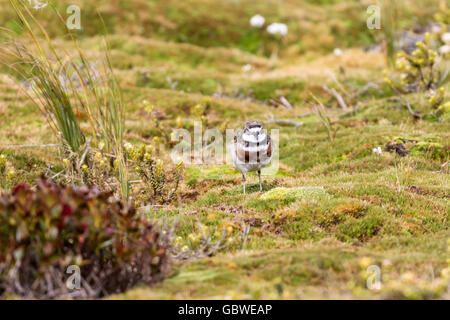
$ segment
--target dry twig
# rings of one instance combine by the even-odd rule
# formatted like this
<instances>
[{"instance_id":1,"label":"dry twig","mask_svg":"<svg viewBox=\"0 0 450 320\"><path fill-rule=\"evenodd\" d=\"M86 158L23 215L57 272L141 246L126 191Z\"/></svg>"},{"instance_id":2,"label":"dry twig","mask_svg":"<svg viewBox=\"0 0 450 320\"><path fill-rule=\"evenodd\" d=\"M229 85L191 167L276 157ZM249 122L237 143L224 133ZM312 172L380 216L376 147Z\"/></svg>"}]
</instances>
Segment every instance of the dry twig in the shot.
<instances>
[{"instance_id":1,"label":"dry twig","mask_svg":"<svg viewBox=\"0 0 450 320\"><path fill-rule=\"evenodd\" d=\"M335 97L342 109L346 111L348 110L347 104L345 102L343 98L334 88L332 89L329 88L325 85L322 86L322 87L324 91L331 95Z\"/></svg>"},{"instance_id":2,"label":"dry twig","mask_svg":"<svg viewBox=\"0 0 450 320\"><path fill-rule=\"evenodd\" d=\"M293 125L296 129L304 124L301 122L297 122L296 120L292 119L275 119L273 115L269 116L266 116L266 123L274 123L286 125Z\"/></svg>"}]
</instances>

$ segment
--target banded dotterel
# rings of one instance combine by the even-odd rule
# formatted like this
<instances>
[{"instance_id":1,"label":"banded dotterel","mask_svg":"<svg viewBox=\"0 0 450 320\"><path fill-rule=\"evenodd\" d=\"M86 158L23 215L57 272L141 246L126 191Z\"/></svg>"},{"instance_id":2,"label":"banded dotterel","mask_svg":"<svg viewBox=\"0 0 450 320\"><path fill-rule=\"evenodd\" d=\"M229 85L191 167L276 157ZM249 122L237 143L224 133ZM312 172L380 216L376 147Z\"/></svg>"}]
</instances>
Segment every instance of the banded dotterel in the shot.
<instances>
[{"instance_id":1,"label":"banded dotterel","mask_svg":"<svg viewBox=\"0 0 450 320\"><path fill-rule=\"evenodd\" d=\"M242 173L243 185L243 193L246 193L246 183L245 173L252 171L257 171L258 173L260 187L260 191L262 191L261 177L261 169L268 166L272 158L273 145L271 137L269 135L263 127L262 123L255 121L246 122L243 130L238 131L233 140L229 146L234 164Z\"/></svg>"}]
</instances>

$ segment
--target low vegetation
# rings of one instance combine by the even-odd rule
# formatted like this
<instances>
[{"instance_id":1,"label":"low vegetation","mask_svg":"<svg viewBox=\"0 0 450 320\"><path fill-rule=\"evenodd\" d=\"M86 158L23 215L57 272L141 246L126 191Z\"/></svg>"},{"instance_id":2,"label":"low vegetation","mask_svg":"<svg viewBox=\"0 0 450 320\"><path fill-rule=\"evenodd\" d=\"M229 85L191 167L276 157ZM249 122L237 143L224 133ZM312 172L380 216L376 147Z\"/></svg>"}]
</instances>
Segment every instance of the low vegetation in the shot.
<instances>
[{"instance_id":1,"label":"low vegetation","mask_svg":"<svg viewBox=\"0 0 450 320\"><path fill-rule=\"evenodd\" d=\"M151 284L162 278L167 271L169 255L167 249L167 244L150 221L136 214L135 208L112 198L112 192L101 192L97 188L77 187L66 187L41 179L33 190L29 185L16 185L10 194L3 194L0 199L0 248L0 296L4 298L13 295L28 298L94 298L125 291L139 283Z\"/></svg>"},{"instance_id":2,"label":"low vegetation","mask_svg":"<svg viewBox=\"0 0 450 320\"><path fill-rule=\"evenodd\" d=\"M388 29L367 30L366 2L289 0L237 1L97 1L100 20L91 1L78 1L82 10L82 29L71 33L71 39L51 8L16 12L5 0L1 0L0 24L10 30L2 40L2 53L16 53L0 61L0 248L0 296L5 297L109 297L121 299L160 299L237 298L245 299L356 298L449 299L449 162L450 153L448 56L442 52L444 34L448 31L448 8L438 0L398 1ZM247 176L247 196L242 195L241 174L230 165L173 163L170 154L177 142L172 140L173 129L185 129L193 133L196 122L225 134L226 129L239 129L249 119L262 121L267 130L279 129L279 168L275 175L263 176L263 190L260 194L257 174ZM248 24L254 14L264 15L267 23L286 23L289 32L282 40ZM83 280L80 291L67 290L67 268L71 265L80 265ZM381 269L381 288L371 290L366 282L373 278L373 265ZM53 3L64 21L67 1ZM411 32L415 34L411 51L401 49ZM56 74L61 71L70 82L64 87ZM23 61L21 74L10 68ZM38 76L37 86L30 87L30 78ZM97 69L100 82L90 81Z\"/></svg>"}]
</instances>

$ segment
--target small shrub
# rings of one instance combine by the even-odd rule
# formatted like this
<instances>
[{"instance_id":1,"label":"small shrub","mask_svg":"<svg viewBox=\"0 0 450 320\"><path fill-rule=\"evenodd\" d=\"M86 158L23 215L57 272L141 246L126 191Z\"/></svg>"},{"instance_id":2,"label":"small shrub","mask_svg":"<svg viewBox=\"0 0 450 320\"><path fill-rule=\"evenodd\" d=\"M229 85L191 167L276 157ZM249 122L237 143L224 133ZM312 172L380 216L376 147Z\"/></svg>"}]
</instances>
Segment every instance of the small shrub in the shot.
<instances>
[{"instance_id":1,"label":"small shrub","mask_svg":"<svg viewBox=\"0 0 450 320\"><path fill-rule=\"evenodd\" d=\"M9 193L3 194L0 198L0 297L15 295L27 298L73 298L100 297L114 293L122 292L140 283L151 284L161 279L167 270L169 257L166 247L155 228L147 219L136 214L135 208L114 199L111 192L101 192L95 187L76 187L66 186L40 179L35 189L27 185L18 185ZM73 265L79 267L81 279L79 289L71 291L66 284L69 276L68 267Z\"/></svg>"},{"instance_id":2,"label":"small shrub","mask_svg":"<svg viewBox=\"0 0 450 320\"><path fill-rule=\"evenodd\" d=\"M135 147L127 143L126 149L127 155L134 170L139 176L142 182L132 190L132 194L136 202L142 205L149 204L168 204L176 200L179 187L183 174L183 166L181 162L172 169L168 169L162 160L155 157L155 151L159 148L152 145Z\"/></svg>"},{"instance_id":3,"label":"small shrub","mask_svg":"<svg viewBox=\"0 0 450 320\"><path fill-rule=\"evenodd\" d=\"M436 116L443 121L446 120L448 120L450 117L450 101L447 102L439 106L436 111Z\"/></svg>"},{"instance_id":4,"label":"small shrub","mask_svg":"<svg viewBox=\"0 0 450 320\"><path fill-rule=\"evenodd\" d=\"M444 101L445 95L445 89L442 87L438 89L440 90L434 91L435 90L430 91L429 95L429 99L428 101L432 109L438 109Z\"/></svg>"},{"instance_id":5,"label":"small shrub","mask_svg":"<svg viewBox=\"0 0 450 320\"><path fill-rule=\"evenodd\" d=\"M208 226L203 224L198 220L196 220L195 226L188 235L181 233L180 235L176 235L175 231L176 227L176 223L170 228L164 228L171 231L166 232L167 241L173 245L170 248L170 252L174 260L186 260L204 257L210 257L225 248L233 244L237 238L232 225L226 225L222 226L222 230L216 226Z\"/></svg>"},{"instance_id":6,"label":"small shrub","mask_svg":"<svg viewBox=\"0 0 450 320\"><path fill-rule=\"evenodd\" d=\"M449 101L445 102L445 91L444 87L442 87L438 89L440 90L430 90L429 97L428 101L432 110L431 116L432 115L434 115L437 119L442 121L448 118L448 110L446 111L450 105Z\"/></svg>"},{"instance_id":7,"label":"small shrub","mask_svg":"<svg viewBox=\"0 0 450 320\"><path fill-rule=\"evenodd\" d=\"M446 79L447 75L441 72L439 65L442 60L439 56L438 52L432 49L432 39L431 35L427 33L423 42L417 42L415 51L410 54L402 51L397 54L396 67L397 74L390 74L385 70L385 82L399 95L417 92L427 92L428 99L428 103L432 111L431 115L441 121L442 112L440 108L445 103L445 89L442 85ZM411 114L416 118L420 118L420 111L415 113L407 102L407 106ZM407 101L402 98L401 100Z\"/></svg>"},{"instance_id":8,"label":"small shrub","mask_svg":"<svg viewBox=\"0 0 450 320\"><path fill-rule=\"evenodd\" d=\"M6 175L5 175L7 168L7 159L5 155L1 154L0 155L0 189L1 191L1 187L5 185L6 183Z\"/></svg>"},{"instance_id":9,"label":"small shrub","mask_svg":"<svg viewBox=\"0 0 450 320\"><path fill-rule=\"evenodd\" d=\"M110 157L106 156L104 152L96 151L92 151L86 161L87 164L81 165L82 181L84 184L100 186L98 187L102 190L111 190L115 189L110 186L111 182L117 184L120 182L116 179L115 171L117 171L117 166L113 160ZM66 169L70 170L70 166Z\"/></svg>"},{"instance_id":10,"label":"small shrub","mask_svg":"<svg viewBox=\"0 0 450 320\"><path fill-rule=\"evenodd\" d=\"M1 154L0 155L0 174L3 175L6 169L6 161L7 159L5 155Z\"/></svg>"},{"instance_id":11,"label":"small shrub","mask_svg":"<svg viewBox=\"0 0 450 320\"><path fill-rule=\"evenodd\" d=\"M439 73L437 61L438 53L431 49L431 36L426 33L424 42L418 42L416 50L411 55L403 51L398 53L396 63L396 69L400 72L400 76L393 77L386 74L385 80L392 88L401 93L420 92L438 88L442 80Z\"/></svg>"}]
</instances>

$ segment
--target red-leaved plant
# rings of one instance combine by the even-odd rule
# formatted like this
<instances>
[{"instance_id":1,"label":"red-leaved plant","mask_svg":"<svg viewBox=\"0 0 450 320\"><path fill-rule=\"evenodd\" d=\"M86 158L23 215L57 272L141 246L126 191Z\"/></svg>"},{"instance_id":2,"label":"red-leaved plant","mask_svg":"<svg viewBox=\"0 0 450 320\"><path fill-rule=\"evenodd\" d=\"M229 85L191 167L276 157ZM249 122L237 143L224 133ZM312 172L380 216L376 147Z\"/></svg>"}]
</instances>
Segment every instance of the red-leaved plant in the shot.
<instances>
[{"instance_id":1,"label":"red-leaved plant","mask_svg":"<svg viewBox=\"0 0 450 320\"><path fill-rule=\"evenodd\" d=\"M73 187L54 183L40 178L35 188L22 184L15 187L11 192L0 196L0 297L15 295L26 298L77 298L100 297L114 293L122 292L140 283L151 284L163 278L168 268L169 254L155 227L145 218L137 214L135 208L114 198L111 192L102 192L95 187Z\"/></svg>"}]
</instances>

